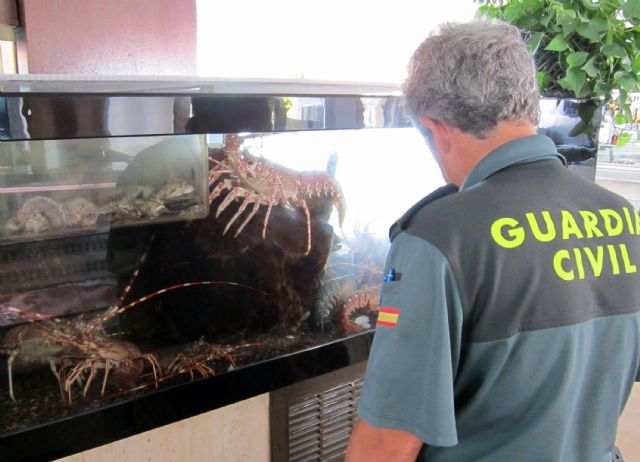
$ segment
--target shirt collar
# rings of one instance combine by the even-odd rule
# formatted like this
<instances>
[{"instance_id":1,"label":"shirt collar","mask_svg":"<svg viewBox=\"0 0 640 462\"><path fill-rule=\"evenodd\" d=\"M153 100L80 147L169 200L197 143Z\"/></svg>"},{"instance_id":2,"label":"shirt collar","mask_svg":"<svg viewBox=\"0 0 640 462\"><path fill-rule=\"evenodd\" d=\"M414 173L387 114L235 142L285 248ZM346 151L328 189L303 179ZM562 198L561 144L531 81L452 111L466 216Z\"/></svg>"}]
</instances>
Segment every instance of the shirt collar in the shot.
<instances>
[{"instance_id":1,"label":"shirt collar","mask_svg":"<svg viewBox=\"0 0 640 462\"><path fill-rule=\"evenodd\" d=\"M460 191L468 189L484 181L497 172L513 165L518 164L550 159L559 160L566 166L566 159L558 153L554 142L548 137L541 135L532 135L511 141L500 146L483 158L477 164L467 177L462 186Z\"/></svg>"}]
</instances>

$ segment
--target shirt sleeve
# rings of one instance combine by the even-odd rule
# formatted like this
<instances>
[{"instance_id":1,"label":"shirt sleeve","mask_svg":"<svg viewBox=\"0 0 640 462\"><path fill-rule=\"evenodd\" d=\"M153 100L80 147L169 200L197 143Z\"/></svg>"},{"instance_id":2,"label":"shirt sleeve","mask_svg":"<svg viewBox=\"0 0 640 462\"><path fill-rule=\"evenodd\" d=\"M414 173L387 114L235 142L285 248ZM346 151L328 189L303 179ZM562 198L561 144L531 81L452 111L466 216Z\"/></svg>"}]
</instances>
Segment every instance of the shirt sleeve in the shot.
<instances>
[{"instance_id":1,"label":"shirt sleeve","mask_svg":"<svg viewBox=\"0 0 640 462\"><path fill-rule=\"evenodd\" d=\"M364 420L375 427L402 430L413 434L430 446L452 446L457 444L453 385L459 359L462 324L462 306L458 289L451 267L442 253L433 245L417 237L403 233L395 239L390 251L385 270L387 275L393 267L396 275L395 280L383 283L379 318L367 368L358 414Z\"/></svg>"}]
</instances>

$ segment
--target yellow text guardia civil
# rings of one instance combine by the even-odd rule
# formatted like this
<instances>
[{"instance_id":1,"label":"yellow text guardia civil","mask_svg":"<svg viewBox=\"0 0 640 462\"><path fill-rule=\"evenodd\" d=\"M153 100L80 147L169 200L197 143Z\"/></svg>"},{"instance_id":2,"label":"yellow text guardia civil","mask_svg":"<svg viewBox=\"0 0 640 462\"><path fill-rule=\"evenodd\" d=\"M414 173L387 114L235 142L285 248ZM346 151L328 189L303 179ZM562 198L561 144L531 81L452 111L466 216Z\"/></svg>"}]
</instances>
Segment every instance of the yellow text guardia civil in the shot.
<instances>
[{"instance_id":1,"label":"yellow text guardia civil","mask_svg":"<svg viewBox=\"0 0 640 462\"><path fill-rule=\"evenodd\" d=\"M584 279L590 277L600 277L604 274L615 276L622 274L638 273L637 266L632 262L626 242L622 238L618 243L608 244L599 243L597 238L640 235L640 214L636 210L623 207L619 210L609 209L569 211L563 210L553 213L547 210L525 212L522 217L502 217L493 222L490 229L491 235L496 244L506 249L513 249L523 245L529 238L541 243L574 240L586 240L585 245L566 248L556 251L551 262L555 274L562 280L569 281Z\"/></svg>"}]
</instances>

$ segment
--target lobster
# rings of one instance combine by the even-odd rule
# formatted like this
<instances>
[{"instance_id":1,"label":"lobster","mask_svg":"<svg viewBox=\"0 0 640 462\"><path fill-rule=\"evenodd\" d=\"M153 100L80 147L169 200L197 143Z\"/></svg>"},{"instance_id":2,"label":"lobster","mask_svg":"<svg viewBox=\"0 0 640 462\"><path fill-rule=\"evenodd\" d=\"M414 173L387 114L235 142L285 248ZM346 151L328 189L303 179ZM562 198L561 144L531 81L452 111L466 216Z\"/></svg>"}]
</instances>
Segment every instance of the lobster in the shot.
<instances>
[{"instance_id":1,"label":"lobster","mask_svg":"<svg viewBox=\"0 0 640 462\"><path fill-rule=\"evenodd\" d=\"M115 304L93 319L87 320L81 315L72 319L52 318L11 306L1 305L0 311L27 322L10 329L3 338L5 348L0 351L9 354L7 365L10 398L15 402L12 368L15 360L27 367L48 364L60 384L63 396L68 396L68 403L72 404L71 392L74 383L82 383L84 376L88 374L83 389L83 395L86 396L99 370L105 370L100 394L104 395L111 370L116 376L134 378L141 376L145 361L150 364L156 381L160 367L154 355L141 353L137 346L132 343L113 338L107 333L103 326L110 319L141 302L137 300L125 306L121 306L140 271L148 252L144 252L127 285Z\"/></svg>"},{"instance_id":2,"label":"lobster","mask_svg":"<svg viewBox=\"0 0 640 462\"><path fill-rule=\"evenodd\" d=\"M316 196L328 196L338 211L339 224L342 225L346 211L346 203L339 183L326 172L318 171L298 172L262 158L251 154L246 150L241 150L242 138L234 135L226 135L225 143L222 149L224 160L208 159L213 166L209 169L209 185L212 189L209 196L210 203L221 195L223 191L228 190L227 195L218 206L215 215L216 219L233 202L237 199L242 201L238 209L223 229L224 235L249 206L252 206L244 220L237 228L234 237L238 236L259 210L261 205L267 206L262 228L262 239L266 238L266 231L272 209L274 205L292 208L297 207L301 208L305 216L307 228L307 242L304 255L308 255L311 249L311 219L307 199ZM229 177L222 178L223 174Z\"/></svg>"}]
</instances>

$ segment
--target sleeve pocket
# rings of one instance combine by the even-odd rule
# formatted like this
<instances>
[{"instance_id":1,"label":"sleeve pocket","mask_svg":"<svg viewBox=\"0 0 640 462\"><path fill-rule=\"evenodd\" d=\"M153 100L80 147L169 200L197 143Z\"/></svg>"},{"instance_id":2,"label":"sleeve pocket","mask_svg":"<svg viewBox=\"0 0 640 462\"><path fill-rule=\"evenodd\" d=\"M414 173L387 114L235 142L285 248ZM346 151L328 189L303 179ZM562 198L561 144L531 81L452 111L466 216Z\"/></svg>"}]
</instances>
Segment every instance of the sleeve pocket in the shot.
<instances>
[{"instance_id":1,"label":"sleeve pocket","mask_svg":"<svg viewBox=\"0 0 640 462\"><path fill-rule=\"evenodd\" d=\"M392 297L399 294L400 286L400 281L387 281L382 283L380 298L381 305L385 304L385 302L389 302Z\"/></svg>"}]
</instances>

